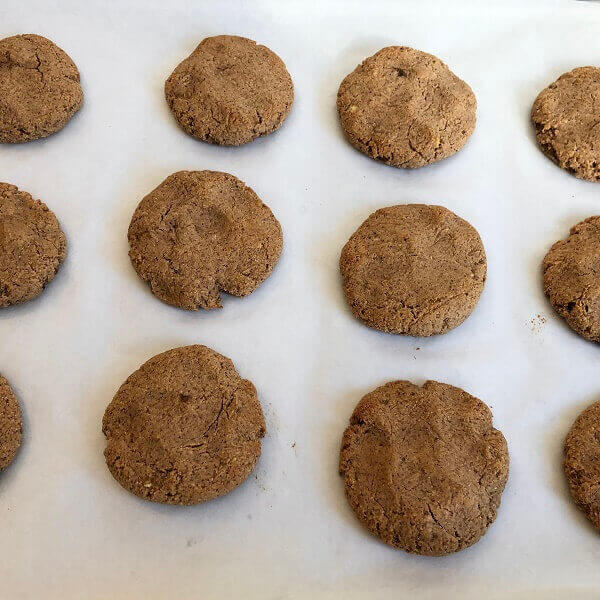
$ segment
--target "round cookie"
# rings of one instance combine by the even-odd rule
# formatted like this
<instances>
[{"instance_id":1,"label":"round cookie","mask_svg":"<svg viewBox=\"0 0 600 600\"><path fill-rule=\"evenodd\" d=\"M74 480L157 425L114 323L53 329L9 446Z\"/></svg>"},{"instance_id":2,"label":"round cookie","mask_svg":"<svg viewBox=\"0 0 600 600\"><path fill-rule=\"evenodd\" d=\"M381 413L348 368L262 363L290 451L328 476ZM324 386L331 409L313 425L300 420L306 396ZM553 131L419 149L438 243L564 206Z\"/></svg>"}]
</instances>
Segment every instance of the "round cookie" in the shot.
<instances>
[{"instance_id":1,"label":"round cookie","mask_svg":"<svg viewBox=\"0 0 600 600\"><path fill-rule=\"evenodd\" d=\"M341 253L340 266L346 299L354 315L370 327L386 332L416 336L427 336L444 333L459 325L471 314L482 292L486 276L486 258L484 248L477 232L471 225L450 211L440 206L409 204L386 207L378 210L369 217L350 238Z\"/></svg>"},{"instance_id":2,"label":"round cookie","mask_svg":"<svg viewBox=\"0 0 600 600\"><path fill-rule=\"evenodd\" d=\"M433 55L403 46L389 46L365 60L341 82L337 97L337 107L342 128L348 140L355 148L374 159L400 168L417 168L439 161L452 155L461 149L474 130L476 119L476 99L470 87L453 73L443 62Z\"/></svg>"},{"instance_id":3,"label":"round cookie","mask_svg":"<svg viewBox=\"0 0 600 600\"><path fill-rule=\"evenodd\" d=\"M256 289L270 274L280 255L283 241L280 224L269 209L248 186L231 174L209 171L182 171L173 174L140 202L133 215L128 234L131 261L139 276L149 284L154 295L166 303L189 310L221 308L220 290L236 296L246 296Z\"/></svg>"},{"instance_id":4,"label":"round cookie","mask_svg":"<svg viewBox=\"0 0 600 600\"><path fill-rule=\"evenodd\" d=\"M165 96L172 113L183 130L200 140L221 145L238 146L273 132L279 128L290 111L294 96L293 83L283 61L268 48L249 39L237 36L221 35L204 39L187 59L179 64L165 83Z\"/></svg>"},{"instance_id":5,"label":"round cookie","mask_svg":"<svg viewBox=\"0 0 600 600\"><path fill-rule=\"evenodd\" d=\"M509 459L506 442L501 432L493 428L491 411L484 403L460 389L446 384L430 381L420 387L407 381L395 381L382 386L363 397L355 409L343 436L339 470L344 479L347 500L358 518L373 534L389 545L416 554L439 556L459 551L477 542L495 519L508 475Z\"/></svg>"},{"instance_id":6,"label":"round cookie","mask_svg":"<svg viewBox=\"0 0 600 600\"><path fill-rule=\"evenodd\" d=\"M561 167L579 178L593 182L600 181L600 110L596 98L600 97L600 68L588 66L575 69L562 75L553 83L539 94L532 107L531 118L536 131L537 141L544 154Z\"/></svg>"},{"instance_id":7,"label":"round cookie","mask_svg":"<svg viewBox=\"0 0 600 600\"><path fill-rule=\"evenodd\" d=\"M104 454L111 474L125 489L142 498L167 504L192 505L226 494L242 483L254 469L261 452L261 439L265 434L265 421L254 385L239 376L231 360L204 346L195 345L173 349L153 357L132 374L120 388L104 414L102 430L108 440Z\"/></svg>"},{"instance_id":8,"label":"round cookie","mask_svg":"<svg viewBox=\"0 0 600 600\"><path fill-rule=\"evenodd\" d=\"M544 290L556 312L565 319L570 328L591 341L600 342L600 216L593 216L572 227L569 237L554 244L544 258L543 267Z\"/></svg>"},{"instance_id":9,"label":"round cookie","mask_svg":"<svg viewBox=\"0 0 600 600\"><path fill-rule=\"evenodd\" d=\"M0 472L11 464L21 444L22 438L22 416L18 401L15 396L6 379L0 375Z\"/></svg>"},{"instance_id":10,"label":"round cookie","mask_svg":"<svg viewBox=\"0 0 600 600\"><path fill-rule=\"evenodd\" d=\"M600 497L599 493L600 469L600 402L596 402L584 410L575 421L566 439L564 449L564 470L569 486L572 497L578 506L588 517L596 529L600 530Z\"/></svg>"},{"instance_id":11,"label":"round cookie","mask_svg":"<svg viewBox=\"0 0 600 600\"><path fill-rule=\"evenodd\" d=\"M37 297L54 277L66 255L66 239L55 216L42 201L32 199L31 195L8 183L0 183L0 308L21 303Z\"/></svg>"},{"instance_id":12,"label":"round cookie","mask_svg":"<svg viewBox=\"0 0 600 600\"><path fill-rule=\"evenodd\" d=\"M0 40L0 143L21 143L49 136L63 128L71 118L82 106L83 96L78 69L68 55L51 41L41 36L32 34L22 34Z\"/></svg>"}]
</instances>

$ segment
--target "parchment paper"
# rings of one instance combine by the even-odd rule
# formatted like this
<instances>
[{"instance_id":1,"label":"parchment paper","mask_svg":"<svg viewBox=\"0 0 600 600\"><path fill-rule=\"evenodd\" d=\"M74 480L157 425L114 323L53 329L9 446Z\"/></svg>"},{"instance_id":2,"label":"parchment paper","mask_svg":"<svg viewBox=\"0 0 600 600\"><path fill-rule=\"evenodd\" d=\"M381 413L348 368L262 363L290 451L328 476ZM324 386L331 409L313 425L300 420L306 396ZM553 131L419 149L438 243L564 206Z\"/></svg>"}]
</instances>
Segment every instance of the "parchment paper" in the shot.
<instances>
[{"instance_id":1,"label":"parchment paper","mask_svg":"<svg viewBox=\"0 0 600 600\"><path fill-rule=\"evenodd\" d=\"M1 0L0 37L33 31L51 38L73 58L81 71L86 105L63 131L43 141L0 148L0 180L16 184L46 202L58 217L69 239L69 256L60 273L38 300L0 312L0 370L12 383L25 411L25 440L16 462L0 477L0 599L156 599L571 598L597 598L600 581L600 538L570 500L561 467L563 439L578 411L600 397L599 347L573 334L551 310L542 292L540 266L545 251L575 223L600 211L600 185L583 182L558 169L536 147L528 112L538 92L565 71L581 65L600 65L600 3L575 1L227 2L140 0L125 2ZM460 386L489 404L510 445L511 473L497 521L478 544L449 558L422 558L387 548L360 527L346 503L337 469L339 441L353 408L364 393L391 379L434 379ZM256 383L269 429L258 469L244 485L222 499L192 508L164 507L137 499L115 483L104 464L101 419L105 408L124 379L149 357L170 347L203 342L231 358L241 374ZM161 304L135 275L127 255L126 230L139 199L180 168L230 171L251 186L281 221L285 238L284 254L273 275L248 299L225 298L222 311L190 313ZM343 300L337 263L343 243L375 208L406 201L442 204L472 223L482 235L488 257L488 282L479 304L469 320L451 333L427 340L372 332L353 319ZM437 55L472 86L479 104L476 133L458 155L435 166L406 172L369 160L346 144L338 124L334 101L339 83L361 60L389 44L409 45ZM240 34L266 44L283 58L295 82L296 98L291 115L279 132L240 148L218 148L191 139L177 127L163 97L164 80L204 37L221 33Z\"/></svg>"}]
</instances>

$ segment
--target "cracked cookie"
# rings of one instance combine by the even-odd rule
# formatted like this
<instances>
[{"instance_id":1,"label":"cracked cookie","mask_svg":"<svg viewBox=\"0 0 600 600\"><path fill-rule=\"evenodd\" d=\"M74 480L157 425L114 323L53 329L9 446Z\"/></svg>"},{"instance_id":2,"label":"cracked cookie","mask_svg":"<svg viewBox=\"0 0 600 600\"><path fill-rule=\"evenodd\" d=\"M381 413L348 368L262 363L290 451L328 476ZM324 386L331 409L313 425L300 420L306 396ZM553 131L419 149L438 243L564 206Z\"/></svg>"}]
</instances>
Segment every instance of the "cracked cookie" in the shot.
<instances>
[{"instance_id":1,"label":"cracked cookie","mask_svg":"<svg viewBox=\"0 0 600 600\"><path fill-rule=\"evenodd\" d=\"M179 64L165 83L165 96L172 113L183 130L197 139L215 144L237 146L271 133L279 128L290 111L294 96L292 80L282 60L268 48L249 39L237 36L221 35L204 39L187 59Z\"/></svg>"},{"instance_id":2,"label":"cracked cookie","mask_svg":"<svg viewBox=\"0 0 600 600\"><path fill-rule=\"evenodd\" d=\"M585 338L600 343L600 216L593 216L573 226L567 239L556 242L550 249L543 260L543 270L544 290L554 310L565 319L570 328Z\"/></svg>"},{"instance_id":3,"label":"cracked cookie","mask_svg":"<svg viewBox=\"0 0 600 600\"><path fill-rule=\"evenodd\" d=\"M394 381L386 384L365 395L355 408L342 440L339 470L344 480L347 500L358 518L373 534L389 545L412 553L435 556L457 552L477 542L495 519L508 475L509 461L507 445L502 433L492 427L492 415L486 404L457 387L432 381L419 386L406 381Z\"/></svg>"},{"instance_id":4,"label":"cracked cookie","mask_svg":"<svg viewBox=\"0 0 600 600\"><path fill-rule=\"evenodd\" d=\"M0 472L11 464L21 444L22 438L22 414L17 400L9 384L5 378L0 375Z\"/></svg>"},{"instance_id":5,"label":"cracked cookie","mask_svg":"<svg viewBox=\"0 0 600 600\"><path fill-rule=\"evenodd\" d=\"M574 69L562 75L553 83L539 94L532 107L531 118L535 128L537 141L543 153L559 166L579 178L594 182L600 181L600 107L598 103L600 96L600 68L588 66Z\"/></svg>"},{"instance_id":6,"label":"cracked cookie","mask_svg":"<svg viewBox=\"0 0 600 600\"><path fill-rule=\"evenodd\" d=\"M0 40L0 143L21 143L49 136L63 128L71 118L82 106L83 96L78 69L68 55L51 41L41 36L32 34L22 34Z\"/></svg>"},{"instance_id":7,"label":"cracked cookie","mask_svg":"<svg viewBox=\"0 0 600 600\"><path fill-rule=\"evenodd\" d=\"M167 504L192 505L226 494L242 483L254 469L261 452L261 440L266 431L264 418L254 385L239 376L231 360L204 346L196 345L172 349L151 358L129 377L120 388L104 414L102 430L108 441L104 453L110 473L127 490L144 499Z\"/></svg>"},{"instance_id":8,"label":"cracked cookie","mask_svg":"<svg viewBox=\"0 0 600 600\"><path fill-rule=\"evenodd\" d=\"M461 149L474 130L476 119L476 99L470 87L460 79L440 60L434 56L405 46L392 46L384 48L364 61L341 82L337 97L337 107L341 125L347 139L355 148L374 159L400 168L418 168L449 157Z\"/></svg>"},{"instance_id":9,"label":"cracked cookie","mask_svg":"<svg viewBox=\"0 0 600 600\"><path fill-rule=\"evenodd\" d=\"M250 188L237 178L227 173L208 171L181 171L171 175L140 202L133 215L128 234L131 261L139 276L149 284L154 295L168 304L189 310L221 308L221 291L240 297L250 294L268 277L280 257L283 242L280 224L269 209Z\"/></svg>"},{"instance_id":10,"label":"cracked cookie","mask_svg":"<svg viewBox=\"0 0 600 600\"><path fill-rule=\"evenodd\" d=\"M569 486L571 494L576 504L588 517L596 529L600 531L600 495L598 494L600 477L600 402L596 402L584 410L577 418L567 436L564 448L564 470Z\"/></svg>"},{"instance_id":11,"label":"cracked cookie","mask_svg":"<svg viewBox=\"0 0 600 600\"><path fill-rule=\"evenodd\" d=\"M25 302L38 296L54 277L66 255L66 239L55 216L42 201L32 199L30 194L19 190L16 186L0 182L0 308Z\"/></svg>"},{"instance_id":12,"label":"cracked cookie","mask_svg":"<svg viewBox=\"0 0 600 600\"><path fill-rule=\"evenodd\" d=\"M486 258L484 248L478 233L470 224L443 207L419 204L408 204L382 208L371 215L350 238L341 253L340 266L345 296L354 316L370 327L386 332L416 336L427 336L444 333L460 325L473 311L483 289L486 277Z\"/></svg>"}]
</instances>

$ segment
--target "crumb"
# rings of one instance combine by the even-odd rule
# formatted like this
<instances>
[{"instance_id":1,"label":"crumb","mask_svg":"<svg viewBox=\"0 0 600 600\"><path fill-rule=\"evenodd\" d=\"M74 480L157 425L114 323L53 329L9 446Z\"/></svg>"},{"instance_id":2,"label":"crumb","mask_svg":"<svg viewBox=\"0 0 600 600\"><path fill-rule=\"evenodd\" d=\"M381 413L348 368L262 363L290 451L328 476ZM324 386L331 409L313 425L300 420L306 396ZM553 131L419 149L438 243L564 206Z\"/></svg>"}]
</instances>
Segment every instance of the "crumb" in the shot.
<instances>
[{"instance_id":1,"label":"crumb","mask_svg":"<svg viewBox=\"0 0 600 600\"><path fill-rule=\"evenodd\" d=\"M537 333L541 331L542 326L546 324L547 320L545 316L541 314L537 314L537 315L530 319L528 323L532 332Z\"/></svg>"}]
</instances>

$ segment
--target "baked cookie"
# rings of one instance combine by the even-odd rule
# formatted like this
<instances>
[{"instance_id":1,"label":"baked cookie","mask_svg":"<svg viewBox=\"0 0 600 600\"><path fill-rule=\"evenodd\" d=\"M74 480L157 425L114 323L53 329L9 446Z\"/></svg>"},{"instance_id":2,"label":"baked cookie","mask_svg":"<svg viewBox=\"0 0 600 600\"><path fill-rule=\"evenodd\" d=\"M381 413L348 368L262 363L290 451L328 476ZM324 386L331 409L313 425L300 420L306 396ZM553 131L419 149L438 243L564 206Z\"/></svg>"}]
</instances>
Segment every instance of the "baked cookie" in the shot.
<instances>
[{"instance_id":1,"label":"baked cookie","mask_svg":"<svg viewBox=\"0 0 600 600\"><path fill-rule=\"evenodd\" d=\"M189 310L221 308L220 291L237 296L246 296L256 289L270 274L280 255L282 247L282 234L280 224L269 209L248 186L231 174L209 171L182 171L173 174L140 202L133 215L128 234L131 261L139 276L149 283L153 294L166 303Z\"/></svg>"},{"instance_id":2,"label":"baked cookie","mask_svg":"<svg viewBox=\"0 0 600 600\"><path fill-rule=\"evenodd\" d=\"M66 255L66 239L55 216L42 201L34 200L28 192L21 191L15 186L5 183L0 183L0 308L24 302L37 297L54 277Z\"/></svg>"},{"instance_id":3,"label":"baked cookie","mask_svg":"<svg viewBox=\"0 0 600 600\"><path fill-rule=\"evenodd\" d=\"M536 131L537 141L544 154L561 167L579 178L590 181L600 181L600 106L596 100L600 95L600 68L588 66L575 69L564 74L538 95L532 107L531 118Z\"/></svg>"},{"instance_id":4,"label":"baked cookie","mask_svg":"<svg viewBox=\"0 0 600 600\"><path fill-rule=\"evenodd\" d=\"M575 421L566 439L564 450L565 454L564 465L564 470L573 499L579 507L588 517L596 529L600 530L600 497L599 493L600 469L600 402L596 402L583 411Z\"/></svg>"},{"instance_id":5,"label":"baked cookie","mask_svg":"<svg viewBox=\"0 0 600 600\"><path fill-rule=\"evenodd\" d=\"M354 315L370 327L386 332L416 336L427 336L444 333L461 324L472 312L482 292L486 276L486 258L484 248L477 232L471 225L450 211L440 206L409 204L386 207L378 210L369 217L350 238L341 253L340 264L345 296Z\"/></svg>"},{"instance_id":6,"label":"baked cookie","mask_svg":"<svg viewBox=\"0 0 600 600\"><path fill-rule=\"evenodd\" d=\"M471 88L435 56L405 46L393 46L384 48L364 61L341 82L337 97L337 107L342 128L349 142L357 149L370 157L396 167L415 168L430 164L451 156L461 149L474 130L476 119L476 100Z\"/></svg>"},{"instance_id":7,"label":"baked cookie","mask_svg":"<svg viewBox=\"0 0 600 600\"><path fill-rule=\"evenodd\" d=\"M544 290L556 312L565 319L569 327L585 338L600 343L600 216L593 216L572 227L569 237L554 244L544 258L543 267Z\"/></svg>"},{"instance_id":8,"label":"baked cookie","mask_svg":"<svg viewBox=\"0 0 600 600\"><path fill-rule=\"evenodd\" d=\"M41 36L32 34L22 34L0 40L0 143L19 143L46 137L62 129L76 112L82 107L83 96L78 69L68 55L51 41Z\"/></svg>"},{"instance_id":9,"label":"baked cookie","mask_svg":"<svg viewBox=\"0 0 600 600\"><path fill-rule=\"evenodd\" d=\"M168 504L192 505L226 494L242 483L254 469L261 452L261 439L265 434L265 422L255 387L251 382L240 377L231 360L204 346L195 345L173 349L153 357L132 374L120 388L104 414L102 430L108 440L104 454L111 474L125 489L142 498Z\"/></svg>"},{"instance_id":10,"label":"baked cookie","mask_svg":"<svg viewBox=\"0 0 600 600\"><path fill-rule=\"evenodd\" d=\"M446 384L430 381L420 387L407 381L395 381L382 386L363 397L355 409L343 437L340 456L340 474L344 477L347 500L359 520L376 536L388 544L411 553L435 556L457 552L477 542L495 519L508 475L509 461L507 445L502 433L492 427L492 414L484 403L460 389Z\"/></svg>"},{"instance_id":11,"label":"baked cookie","mask_svg":"<svg viewBox=\"0 0 600 600\"><path fill-rule=\"evenodd\" d=\"M294 96L292 80L282 60L268 48L249 39L237 36L221 35L204 39L189 57L179 64L167 80L165 86L165 96L172 113L183 130L200 140L221 145L239 146L278 129L290 111Z\"/></svg>"},{"instance_id":12,"label":"baked cookie","mask_svg":"<svg viewBox=\"0 0 600 600\"><path fill-rule=\"evenodd\" d=\"M11 464L21 444L22 438L22 416L18 401L15 396L6 379L0 375L0 472Z\"/></svg>"}]
</instances>

